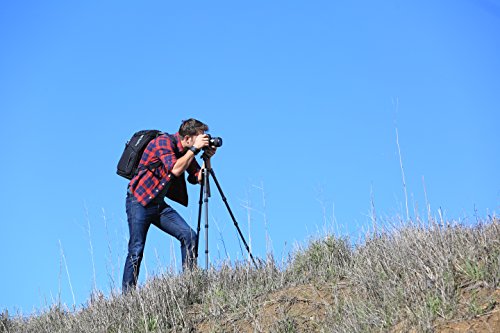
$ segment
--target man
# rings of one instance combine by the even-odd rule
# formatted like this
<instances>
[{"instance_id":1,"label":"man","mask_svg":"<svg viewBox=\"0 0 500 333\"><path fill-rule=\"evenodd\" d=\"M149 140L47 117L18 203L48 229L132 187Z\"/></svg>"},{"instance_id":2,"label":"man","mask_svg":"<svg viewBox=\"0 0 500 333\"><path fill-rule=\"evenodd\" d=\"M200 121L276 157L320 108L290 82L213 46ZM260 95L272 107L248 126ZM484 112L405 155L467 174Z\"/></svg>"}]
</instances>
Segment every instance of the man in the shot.
<instances>
[{"instance_id":1,"label":"man","mask_svg":"<svg viewBox=\"0 0 500 333\"><path fill-rule=\"evenodd\" d=\"M209 145L209 136L204 132L209 130L207 125L195 119L190 119L182 122L178 132L173 135L163 134L150 142L143 153L138 169L138 174L132 178L129 184L126 202L126 208L130 237L128 247L128 253L125 264L123 277L122 290L125 293L136 286L143 254L147 233L151 223L180 241L183 269L190 269L196 265L194 253L198 236L175 210L164 201L165 196L187 207L188 199L184 172L188 171L188 181L193 184L201 183L202 179L201 169L195 158L201 149L205 150L206 159L203 167L210 168L210 158L216 153L216 148Z\"/></svg>"}]
</instances>

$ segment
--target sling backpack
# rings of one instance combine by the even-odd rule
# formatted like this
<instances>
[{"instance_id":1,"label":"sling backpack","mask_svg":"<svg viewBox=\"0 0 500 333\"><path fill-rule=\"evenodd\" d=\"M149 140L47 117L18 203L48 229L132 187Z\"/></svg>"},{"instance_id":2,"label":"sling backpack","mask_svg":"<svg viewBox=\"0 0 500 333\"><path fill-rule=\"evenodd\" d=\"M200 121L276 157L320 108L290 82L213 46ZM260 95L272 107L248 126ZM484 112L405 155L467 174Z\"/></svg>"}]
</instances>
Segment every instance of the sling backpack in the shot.
<instances>
[{"instance_id":1,"label":"sling backpack","mask_svg":"<svg viewBox=\"0 0 500 333\"><path fill-rule=\"evenodd\" d=\"M138 166L144 151L149 142L163 134L163 132L156 130L142 130L133 134L130 140L126 143L125 147L117 166L117 174L127 179L132 179L138 172ZM148 169L157 167L162 163L160 161L147 166Z\"/></svg>"}]
</instances>

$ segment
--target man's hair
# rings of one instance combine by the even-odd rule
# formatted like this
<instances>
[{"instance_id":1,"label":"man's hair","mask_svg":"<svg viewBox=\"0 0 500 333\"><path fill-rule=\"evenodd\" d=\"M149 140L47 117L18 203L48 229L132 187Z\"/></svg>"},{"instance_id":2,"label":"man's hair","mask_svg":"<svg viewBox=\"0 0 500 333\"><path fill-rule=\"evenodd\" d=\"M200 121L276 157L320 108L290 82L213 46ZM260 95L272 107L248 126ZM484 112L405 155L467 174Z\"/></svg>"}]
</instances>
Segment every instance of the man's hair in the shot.
<instances>
[{"instance_id":1,"label":"man's hair","mask_svg":"<svg viewBox=\"0 0 500 333\"><path fill-rule=\"evenodd\" d=\"M188 136L197 135L202 132L208 131L208 126L202 122L193 118L190 118L190 119L182 121L182 123L178 131L181 138Z\"/></svg>"}]
</instances>

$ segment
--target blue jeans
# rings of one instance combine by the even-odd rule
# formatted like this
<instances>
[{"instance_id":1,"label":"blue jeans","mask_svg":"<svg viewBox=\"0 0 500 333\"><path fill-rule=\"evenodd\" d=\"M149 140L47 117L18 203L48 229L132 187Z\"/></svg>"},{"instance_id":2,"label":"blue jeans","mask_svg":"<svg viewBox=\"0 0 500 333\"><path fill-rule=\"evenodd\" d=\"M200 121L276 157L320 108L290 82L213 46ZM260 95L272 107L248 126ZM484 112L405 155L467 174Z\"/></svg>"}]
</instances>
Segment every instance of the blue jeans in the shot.
<instances>
[{"instance_id":1,"label":"blue jeans","mask_svg":"<svg viewBox=\"0 0 500 333\"><path fill-rule=\"evenodd\" d=\"M197 236L195 231L191 229L182 217L171 207L162 200L153 201L144 208L131 193L127 193L126 208L130 237L128 247L128 253L125 264L123 276L122 288L122 292L125 293L130 289L135 288L139 274L139 270L143 255L148 230L152 224L179 240L181 244L181 252L183 269L192 268L196 265L196 260L194 252L197 242Z\"/></svg>"}]
</instances>

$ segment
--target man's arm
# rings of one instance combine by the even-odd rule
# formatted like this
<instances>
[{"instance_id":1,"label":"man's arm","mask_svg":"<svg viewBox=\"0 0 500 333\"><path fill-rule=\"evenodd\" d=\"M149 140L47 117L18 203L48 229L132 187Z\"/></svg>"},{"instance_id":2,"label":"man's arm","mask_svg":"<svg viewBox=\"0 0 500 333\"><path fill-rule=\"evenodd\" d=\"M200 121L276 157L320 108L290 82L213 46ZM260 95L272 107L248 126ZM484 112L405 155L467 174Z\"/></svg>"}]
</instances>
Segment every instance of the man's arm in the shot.
<instances>
[{"instance_id":1,"label":"man's arm","mask_svg":"<svg viewBox=\"0 0 500 333\"><path fill-rule=\"evenodd\" d=\"M178 159L177 160L172 169L171 172L174 176L179 177L189 166L193 160L195 156L193 152L189 150L185 154L185 155Z\"/></svg>"},{"instance_id":2,"label":"man's arm","mask_svg":"<svg viewBox=\"0 0 500 333\"><path fill-rule=\"evenodd\" d=\"M183 156L176 161L171 171L174 176L179 177L189 166L193 160L195 156L194 152L188 150ZM194 147L201 149L209 145L209 140L207 135L198 135L195 140Z\"/></svg>"}]
</instances>

